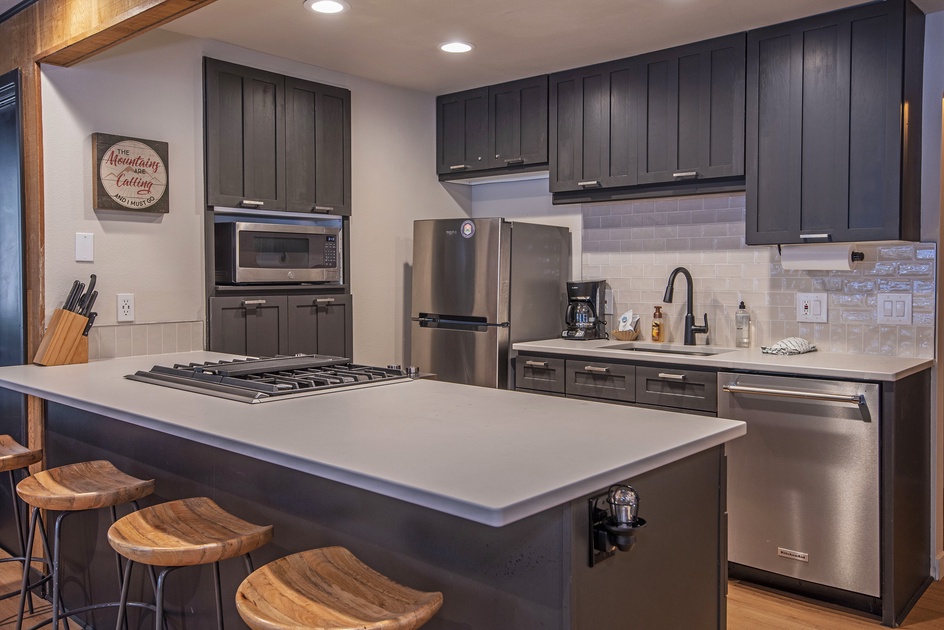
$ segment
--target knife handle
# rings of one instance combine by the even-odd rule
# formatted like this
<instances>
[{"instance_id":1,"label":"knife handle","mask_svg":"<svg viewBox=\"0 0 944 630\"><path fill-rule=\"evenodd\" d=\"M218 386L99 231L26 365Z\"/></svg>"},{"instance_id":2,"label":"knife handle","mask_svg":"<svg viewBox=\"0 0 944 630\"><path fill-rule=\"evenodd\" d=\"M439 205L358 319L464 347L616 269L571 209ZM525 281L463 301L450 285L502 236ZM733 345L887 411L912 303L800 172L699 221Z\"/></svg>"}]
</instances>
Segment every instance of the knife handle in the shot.
<instances>
[{"instance_id":1,"label":"knife handle","mask_svg":"<svg viewBox=\"0 0 944 630\"><path fill-rule=\"evenodd\" d=\"M95 319L97 316L97 312L91 312L88 317L88 321L83 331L82 335L87 337Z\"/></svg>"}]
</instances>

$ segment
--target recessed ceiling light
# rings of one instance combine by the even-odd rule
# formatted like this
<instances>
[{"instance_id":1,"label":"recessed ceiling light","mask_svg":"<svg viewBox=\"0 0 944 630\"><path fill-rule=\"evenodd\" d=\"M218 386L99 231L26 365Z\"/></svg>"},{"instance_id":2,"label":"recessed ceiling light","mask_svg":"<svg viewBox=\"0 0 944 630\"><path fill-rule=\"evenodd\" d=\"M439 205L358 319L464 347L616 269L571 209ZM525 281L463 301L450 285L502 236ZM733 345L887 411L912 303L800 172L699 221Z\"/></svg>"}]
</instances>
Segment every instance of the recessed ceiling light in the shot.
<instances>
[{"instance_id":1,"label":"recessed ceiling light","mask_svg":"<svg viewBox=\"0 0 944 630\"><path fill-rule=\"evenodd\" d=\"M350 5L343 0L305 0L304 5L306 8L314 12L330 14L339 13L350 9Z\"/></svg>"},{"instance_id":2,"label":"recessed ceiling light","mask_svg":"<svg viewBox=\"0 0 944 630\"><path fill-rule=\"evenodd\" d=\"M462 42L450 42L441 45L440 49L445 52L454 53L463 53L471 51L475 47L471 44Z\"/></svg>"}]
</instances>

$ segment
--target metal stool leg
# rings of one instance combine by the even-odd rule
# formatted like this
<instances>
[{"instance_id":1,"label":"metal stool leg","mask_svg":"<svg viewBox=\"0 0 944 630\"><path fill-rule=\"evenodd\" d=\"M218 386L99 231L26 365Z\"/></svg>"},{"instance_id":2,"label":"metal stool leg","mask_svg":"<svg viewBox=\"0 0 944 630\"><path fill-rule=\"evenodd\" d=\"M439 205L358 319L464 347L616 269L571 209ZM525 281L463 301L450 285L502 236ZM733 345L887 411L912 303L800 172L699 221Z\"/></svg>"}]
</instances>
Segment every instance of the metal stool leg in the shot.
<instances>
[{"instance_id":1,"label":"metal stool leg","mask_svg":"<svg viewBox=\"0 0 944 630\"><path fill-rule=\"evenodd\" d=\"M125 617L130 581L133 565L133 561L128 559L125 565L121 587L117 619L116 630L120 630L126 623Z\"/></svg>"},{"instance_id":2,"label":"metal stool leg","mask_svg":"<svg viewBox=\"0 0 944 630\"><path fill-rule=\"evenodd\" d=\"M21 630L23 622L24 614L28 592L27 588L29 579L30 562L24 563L17 617L15 626L15 630ZM32 511L29 525L28 536L26 546L24 553L24 557L31 558L35 535L36 527L36 523L39 517L39 509L34 507ZM48 546L45 552L48 553Z\"/></svg>"},{"instance_id":3,"label":"metal stool leg","mask_svg":"<svg viewBox=\"0 0 944 630\"><path fill-rule=\"evenodd\" d=\"M213 562L214 583L216 602L217 626L218 630L223 630L223 620L222 597L220 570L219 562Z\"/></svg>"},{"instance_id":4,"label":"metal stool leg","mask_svg":"<svg viewBox=\"0 0 944 630\"><path fill-rule=\"evenodd\" d=\"M163 630L164 626L164 587L168 573L180 567L167 567L160 572L157 579L157 590L155 606L156 606L155 626L155 630Z\"/></svg>"}]
</instances>

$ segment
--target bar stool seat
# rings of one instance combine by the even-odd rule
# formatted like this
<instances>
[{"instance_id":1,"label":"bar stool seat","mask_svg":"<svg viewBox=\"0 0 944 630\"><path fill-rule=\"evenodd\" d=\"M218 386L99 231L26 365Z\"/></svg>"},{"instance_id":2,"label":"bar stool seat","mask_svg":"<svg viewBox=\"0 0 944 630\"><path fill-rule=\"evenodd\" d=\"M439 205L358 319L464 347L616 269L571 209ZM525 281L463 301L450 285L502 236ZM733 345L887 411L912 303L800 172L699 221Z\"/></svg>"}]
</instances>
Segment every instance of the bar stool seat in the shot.
<instances>
[{"instance_id":1,"label":"bar stool seat","mask_svg":"<svg viewBox=\"0 0 944 630\"><path fill-rule=\"evenodd\" d=\"M136 509L136 501L152 493L155 486L155 480L144 480L127 475L105 459L71 464L38 472L22 480L16 487L16 492L23 501L32 507L25 557L31 556L37 524L42 532L42 522L39 516L41 510L51 510L59 513L55 521L51 559L47 560L52 566L52 629L59 630L59 620L66 614L75 614L114 605L115 603L95 604L65 611L60 601L61 577L60 571L61 557L61 532L63 519L71 514L102 508L111 508L112 519L117 521L117 506L131 502ZM24 610L24 598L28 583L29 567L24 565L20 602L16 624L17 630L22 627ZM124 583L118 560L118 582Z\"/></svg>"},{"instance_id":2,"label":"bar stool seat","mask_svg":"<svg viewBox=\"0 0 944 630\"><path fill-rule=\"evenodd\" d=\"M223 629L223 615L219 561L243 556L248 574L252 572L250 552L268 543L273 536L273 526L252 524L225 511L209 498L198 497L172 501L152 506L127 515L111 526L108 532L108 540L116 552L127 559L118 616L119 627L124 621L125 608L132 605L155 610L155 630L162 630L164 626L163 592L167 576L171 571L182 567L209 564L213 566L216 601L217 628ZM127 602L130 574L134 563L164 567L156 579L155 603Z\"/></svg>"},{"instance_id":3,"label":"bar stool seat","mask_svg":"<svg viewBox=\"0 0 944 630\"><path fill-rule=\"evenodd\" d=\"M134 501L153 493L155 480L143 480L127 475L106 460L98 460L73 464L38 472L20 482L17 487L17 493L24 501L35 508L57 511L77 511L111 507Z\"/></svg>"},{"instance_id":4,"label":"bar stool seat","mask_svg":"<svg viewBox=\"0 0 944 630\"><path fill-rule=\"evenodd\" d=\"M0 472L7 472L26 468L41 461L43 457L43 449L30 449L21 445L17 442L9 435L0 435Z\"/></svg>"},{"instance_id":5,"label":"bar stool seat","mask_svg":"<svg viewBox=\"0 0 944 630\"><path fill-rule=\"evenodd\" d=\"M108 531L109 542L119 554L135 562L154 566L177 567L207 564L243 555L268 543L272 536L272 525L255 525L226 512L209 498L197 497L163 503L134 512L117 521Z\"/></svg>"},{"instance_id":6,"label":"bar stool seat","mask_svg":"<svg viewBox=\"0 0 944 630\"><path fill-rule=\"evenodd\" d=\"M300 552L276 560L253 572L238 588L236 598L237 611L252 630L412 630L425 624L441 607L444 598L440 592L422 592L400 585L370 568L343 547L329 547Z\"/></svg>"}]
</instances>

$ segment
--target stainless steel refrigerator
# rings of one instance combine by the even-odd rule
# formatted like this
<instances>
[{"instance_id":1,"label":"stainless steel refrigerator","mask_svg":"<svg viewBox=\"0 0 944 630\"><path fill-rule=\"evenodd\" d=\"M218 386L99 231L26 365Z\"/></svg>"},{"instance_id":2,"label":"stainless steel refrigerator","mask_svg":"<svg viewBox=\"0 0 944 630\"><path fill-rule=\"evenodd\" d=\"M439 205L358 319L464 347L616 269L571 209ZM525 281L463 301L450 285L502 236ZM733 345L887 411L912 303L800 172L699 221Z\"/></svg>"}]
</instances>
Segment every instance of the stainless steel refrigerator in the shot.
<instances>
[{"instance_id":1,"label":"stainless steel refrigerator","mask_svg":"<svg viewBox=\"0 0 944 630\"><path fill-rule=\"evenodd\" d=\"M412 300L412 364L444 381L502 388L510 387L509 357L511 345L516 342L559 337L563 326L563 315L566 304L565 286L570 266L571 245L569 229L561 227L509 221L499 218L421 220L414 222Z\"/></svg>"}]
</instances>

